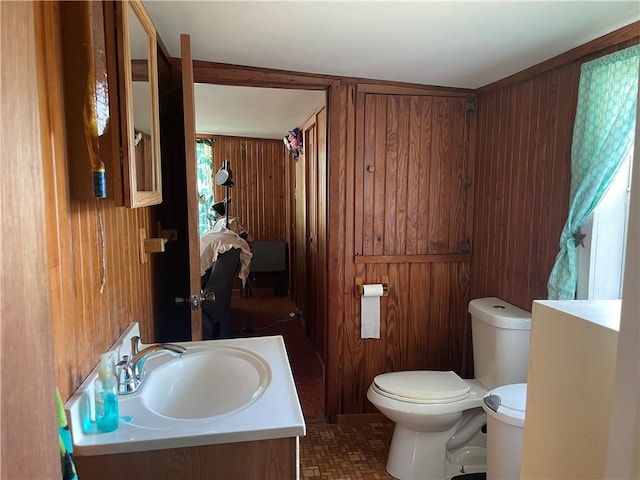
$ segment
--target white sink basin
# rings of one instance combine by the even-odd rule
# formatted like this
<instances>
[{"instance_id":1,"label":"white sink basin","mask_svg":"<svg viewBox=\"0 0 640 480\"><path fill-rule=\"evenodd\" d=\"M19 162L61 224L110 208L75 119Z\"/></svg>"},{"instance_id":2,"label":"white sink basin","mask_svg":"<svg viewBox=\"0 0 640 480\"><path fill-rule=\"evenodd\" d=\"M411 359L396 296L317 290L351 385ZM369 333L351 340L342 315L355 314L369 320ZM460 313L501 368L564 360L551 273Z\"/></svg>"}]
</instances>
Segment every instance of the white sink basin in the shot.
<instances>
[{"instance_id":1,"label":"white sink basin","mask_svg":"<svg viewBox=\"0 0 640 480\"><path fill-rule=\"evenodd\" d=\"M158 366L148 373L140 392L144 405L153 412L166 417L182 419L199 419L232 413L249 405L261 396L271 381L271 370L263 358L251 352L238 348L221 346L205 351L187 352L184 356Z\"/></svg>"},{"instance_id":2,"label":"white sink basin","mask_svg":"<svg viewBox=\"0 0 640 480\"><path fill-rule=\"evenodd\" d=\"M74 455L96 455L252 441L300 436L305 434L305 425L282 336L271 336L179 343L188 350L180 359L167 353L152 355L144 364L146 378L137 392L119 396L120 423L117 430L107 433L99 432L91 420L94 389L93 382L98 375L97 366L91 373L66 404L74 446ZM138 324L131 324L111 348L116 359L130 354L131 337L140 335Z\"/></svg>"}]
</instances>

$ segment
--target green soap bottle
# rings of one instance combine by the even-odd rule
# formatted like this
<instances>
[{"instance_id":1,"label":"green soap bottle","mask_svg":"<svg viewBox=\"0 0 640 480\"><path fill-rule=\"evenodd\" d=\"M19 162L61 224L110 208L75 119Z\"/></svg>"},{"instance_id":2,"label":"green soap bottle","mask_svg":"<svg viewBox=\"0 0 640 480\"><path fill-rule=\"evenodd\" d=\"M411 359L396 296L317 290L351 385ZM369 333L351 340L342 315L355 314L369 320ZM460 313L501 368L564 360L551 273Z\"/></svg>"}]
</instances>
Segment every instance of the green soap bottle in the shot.
<instances>
[{"instance_id":1,"label":"green soap bottle","mask_svg":"<svg viewBox=\"0 0 640 480\"><path fill-rule=\"evenodd\" d=\"M101 362L99 367L98 376L94 383L95 391L95 410L96 424L99 431L106 432L111 432L118 428L119 417L117 380L114 374L109 354L107 353L101 355Z\"/></svg>"}]
</instances>

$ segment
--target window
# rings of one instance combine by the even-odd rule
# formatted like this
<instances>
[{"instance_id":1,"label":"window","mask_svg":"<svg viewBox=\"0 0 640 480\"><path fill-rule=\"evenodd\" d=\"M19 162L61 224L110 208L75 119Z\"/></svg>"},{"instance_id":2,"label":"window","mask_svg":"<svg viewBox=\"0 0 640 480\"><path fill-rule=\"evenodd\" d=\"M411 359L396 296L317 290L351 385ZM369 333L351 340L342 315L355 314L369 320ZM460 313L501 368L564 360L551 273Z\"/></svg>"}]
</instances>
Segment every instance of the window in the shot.
<instances>
[{"instance_id":1,"label":"window","mask_svg":"<svg viewBox=\"0 0 640 480\"><path fill-rule=\"evenodd\" d=\"M613 280L613 276L621 276L612 269L606 273L613 264L622 264L624 247L613 247L610 243L623 242L626 236L626 221L628 201L612 210L625 213L616 223L605 210L601 200L611 190L612 199L618 195L610 187L623 163L630 162L630 153L633 149L638 95L638 70L640 54L640 44L582 64L579 85L571 153L571 188L567 221L561 233L560 249L548 280L548 299L569 300L577 297L580 246L584 246L585 224L592 216L591 243L588 260L584 263L590 267L586 278L596 279L611 292L620 290L621 280ZM588 298L603 294L593 290L587 281L586 294ZM616 261L606 258L615 252ZM625 169L628 186L629 166ZM594 216L596 208L601 208L600 212ZM622 178L619 185L625 185Z\"/></svg>"},{"instance_id":2,"label":"window","mask_svg":"<svg viewBox=\"0 0 640 480\"><path fill-rule=\"evenodd\" d=\"M622 293L630 192L633 149L625 158L605 195L585 224L582 228L584 248L578 246L577 259L577 299L621 299Z\"/></svg>"}]
</instances>

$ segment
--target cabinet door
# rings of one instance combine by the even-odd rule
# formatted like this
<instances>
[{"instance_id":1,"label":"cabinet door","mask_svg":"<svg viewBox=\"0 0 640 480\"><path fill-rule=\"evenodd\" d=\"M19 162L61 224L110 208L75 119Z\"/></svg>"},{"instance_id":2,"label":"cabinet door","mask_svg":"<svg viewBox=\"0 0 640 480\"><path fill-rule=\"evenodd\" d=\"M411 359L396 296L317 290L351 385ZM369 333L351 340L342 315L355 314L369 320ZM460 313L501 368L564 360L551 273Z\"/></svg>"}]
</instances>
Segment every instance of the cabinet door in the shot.
<instances>
[{"instance_id":1,"label":"cabinet door","mask_svg":"<svg viewBox=\"0 0 640 480\"><path fill-rule=\"evenodd\" d=\"M453 97L365 94L363 105L362 156L361 163L362 186L360 198L355 199L361 206L360 212L361 238L356 237L356 253L362 255L438 255L463 253L466 247L463 242L468 238L467 212L469 189L465 187L464 179L468 175L469 117L466 97Z\"/></svg>"}]
</instances>

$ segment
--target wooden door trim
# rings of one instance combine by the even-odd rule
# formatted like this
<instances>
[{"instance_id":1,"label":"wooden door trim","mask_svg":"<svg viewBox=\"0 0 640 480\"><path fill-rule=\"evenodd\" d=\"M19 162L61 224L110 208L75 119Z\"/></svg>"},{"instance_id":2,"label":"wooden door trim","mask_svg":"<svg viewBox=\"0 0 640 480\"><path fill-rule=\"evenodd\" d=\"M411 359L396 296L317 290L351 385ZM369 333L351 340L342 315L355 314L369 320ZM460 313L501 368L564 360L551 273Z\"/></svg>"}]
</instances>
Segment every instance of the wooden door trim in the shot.
<instances>
[{"instance_id":1,"label":"wooden door trim","mask_svg":"<svg viewBox=\"0 0 640 480\"><path fill-rule=\"evenodd\" d=\"M196 187L197 174L196 167L195 103L193 86L194 82L193 77L192 60L190 42L190 36L184 34L179 37L181 42L182 76L185 146L187 185L187 214L188 218L187 227L188 232L190 295L198 295L201 289L200 280L200 255L198 225L198 201ZM192 341L202 340L202 309L191 306L191 337ZM190 228L195 225L194 229Z\"/></svg>"},{"instance_id":2,"label":"wooden door trim","mask_svg":"<svg viewBox=\"0 0 640 480\"><path fill-rule=\"evenodd\" d=\"M318 256L317 244L318 230L318 204L317 197L318 193L317 182L318 159L317 154L317 120L315 114L303 123L302 128L304 143L304 172L305 194L304 199L305 221L305 274L307 287L305 293L305 311L302 316L310 321L305 325L306 331L317 350L317 303L315 299L317 294L318 274L317 268Z\"/></svg>"}]
</instances>

